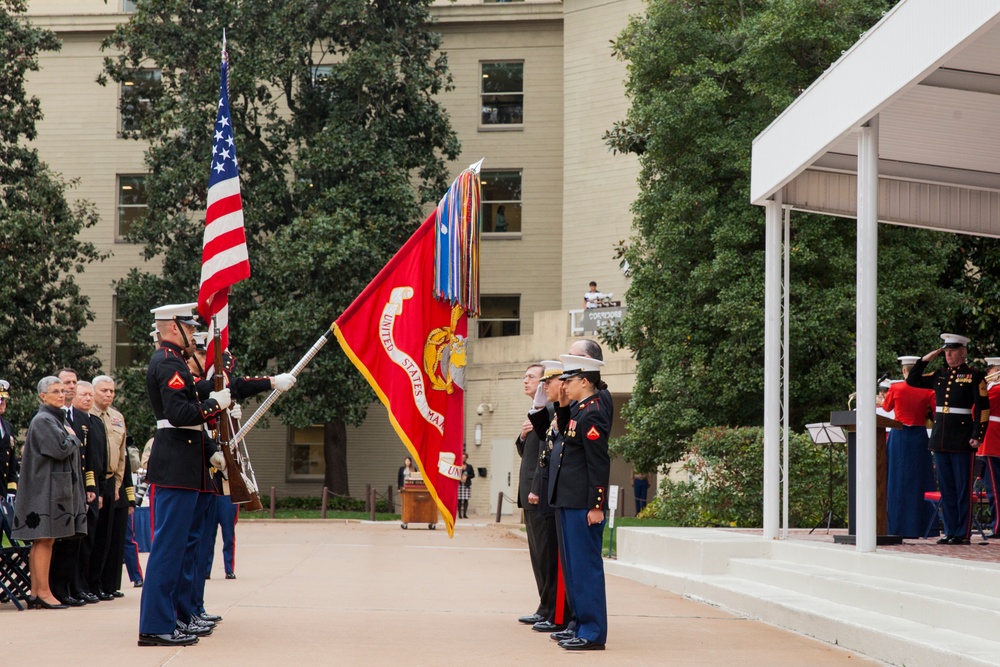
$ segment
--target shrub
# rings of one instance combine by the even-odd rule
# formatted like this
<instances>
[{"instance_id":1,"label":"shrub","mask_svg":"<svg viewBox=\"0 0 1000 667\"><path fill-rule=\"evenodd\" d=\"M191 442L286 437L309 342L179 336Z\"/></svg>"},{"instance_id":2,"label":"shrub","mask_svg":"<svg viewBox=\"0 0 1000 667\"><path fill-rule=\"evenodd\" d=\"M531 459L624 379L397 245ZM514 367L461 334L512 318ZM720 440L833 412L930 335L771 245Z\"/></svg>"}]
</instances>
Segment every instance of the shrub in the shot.
<instances>
[{"instance_id":1,"label":"shrub","mask_svg":"<svg viewBox=\"0 0 1000 667\"><path fill-rule=\"evenodd\" d=\"M763 478L763 429L759 427L712 427L696 431L689 444L687 458L681 467L692 481L682 482L667 479L661 484L658 497L650 503L640 516L644 518L658 518L678 526L725 526L758 527L762 526ZM812 527L822 520L827 510L829 463L830 450L824 445L817 445L805 434L791 434L789 438L790 479L789 490L789 527ZM847 499L847 465L846 446L833 446L834 509L836 514L846 515Z\"/></svg>"}]
</instances>

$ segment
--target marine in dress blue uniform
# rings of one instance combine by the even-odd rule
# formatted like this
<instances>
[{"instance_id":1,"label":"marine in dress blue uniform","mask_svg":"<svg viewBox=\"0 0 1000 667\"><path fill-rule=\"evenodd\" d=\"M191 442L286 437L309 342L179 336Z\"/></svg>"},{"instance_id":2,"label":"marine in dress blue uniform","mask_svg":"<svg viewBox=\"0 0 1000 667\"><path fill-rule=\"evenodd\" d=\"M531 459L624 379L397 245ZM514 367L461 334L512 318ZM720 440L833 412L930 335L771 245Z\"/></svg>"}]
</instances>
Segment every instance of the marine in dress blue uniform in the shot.
<instances>
[{"instance_id":1,"label":"marine in dress blue uniform","mask_svg":"<svg viewBox=\"0 0 1000 667\"><path fill-rule=\"evenodd\" d=\"M201 496L212 488L208 474L209 444L202 427L231 403L228 389L212 392L206 400L199 400L194 379L187 366L185 356L193 350L192 336L198 323L193 313L196 303L161 307L153 310L161 342L150 361L146 376L147 393L157 420L157 429L148 467L148 480L155 488L153 506L154 538L147 563L146 574L140 606L139 646L176 646L197 643L198 637L178 630L177 600L190 600L195 567L185 567L184 556L196 525L197 507Z\"/></svg>"},{"instance_id":2,"label":"marine in dress blue uniform","mask_svg":"<svg viewBox=\"0 0 1000 667\"><path fill-rule=\"evenodd\" d=\"M13 426L6 418L2 417L6 409L9 398L9 382L5 380L0 380L0 495L5 495L12 504L17 491L17 483L20 467L20 463L14 450Z\"/></svg>"},{"instance_id":3,"label":"marine in dress blue uniform","mask_svg":"<svg viewBox=\"0 0 1000 667\"><path fill-rule=\"evenodd\" d=\"M570 399L580 398L570 406L569 418L565 425L562 450L557 461L551 462L550 481L551 488L550 503L557 508L563 537L565 577L570 600L577 622L575 637L559 642L559 646L568 650L604 650L607 638L607 611L602 549L603 530L606 522L607 496L610 473L610 457L608 447L611 423L608 410L601 406L602 394L598 388L602 361L574 355L560 355L565 371L560 377L567 381L564 391Z\"/></svg>"},{"instance_id":4,"label":"marine in dress blue uniform","mask_svg":"<svg viewBox=\"0 0 1000 667\"><path fill-rule=\"evenodd\" d=\"M946 333L941 335L945 346L929 353L915 363L906 380L909 386L934 389L935 393L935 417L928 448L933 452L936 467L945 535L938 540L938 544L968 544L971 530L971 497L973 465L976 450L984 438L989 420L990 412L984 373L965 364L969 339L955 334ZM947 366L924 375L925 366L944 351Z\"/></svg>"}]
</instances>

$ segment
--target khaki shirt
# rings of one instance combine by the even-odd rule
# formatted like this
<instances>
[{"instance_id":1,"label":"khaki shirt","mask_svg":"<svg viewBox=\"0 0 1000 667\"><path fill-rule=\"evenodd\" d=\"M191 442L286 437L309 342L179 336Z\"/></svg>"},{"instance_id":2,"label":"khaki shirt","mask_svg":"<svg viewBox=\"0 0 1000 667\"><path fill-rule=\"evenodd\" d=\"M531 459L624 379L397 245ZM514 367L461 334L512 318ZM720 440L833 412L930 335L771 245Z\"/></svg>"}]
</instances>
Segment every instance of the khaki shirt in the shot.
<instances>
[{"instance_id":1,"label":"khaki shirt","mask_svg":"<svg viewBox=\"0 0 1000 667\"><path fill-rule=\"evenodd\" d=\"M118 489L122 487L125 466L127 430L122 413L110 406L106 411L100 411L96 406L89 411L91 415L99 417L103 422L107 436L108 453L106 474L115 476L116 498Z\"/></svg>"}]
</instances>

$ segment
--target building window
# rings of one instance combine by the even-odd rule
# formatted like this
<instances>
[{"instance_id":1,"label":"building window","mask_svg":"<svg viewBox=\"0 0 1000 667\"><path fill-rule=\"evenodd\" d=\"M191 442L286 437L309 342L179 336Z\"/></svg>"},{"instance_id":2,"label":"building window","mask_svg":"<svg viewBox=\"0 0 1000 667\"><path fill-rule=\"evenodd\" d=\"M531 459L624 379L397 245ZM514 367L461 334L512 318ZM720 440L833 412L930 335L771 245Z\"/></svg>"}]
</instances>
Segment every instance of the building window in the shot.
<instances>
[{"instance_id":1,"label":"building window","mask_svg":"<svg viewBox=\"0 0 1000 667\"><path fill-rule=\"evenodd\" d=\"M520 334L519 306L520 296L501 295L487 296L483 295L480 300L481 314L478 320L478 332L479 338L485 338L505 336L515 336Z\"/></svg>"},{"instance_id":2,"label":"building window","mask_svg":"<svg viewBox=\"0 0 1000 667\"><path fill-rule=\"evenodd\" d=\"M126 367L140 360L144 352L148 353L148 347L139 346L129 337L126 325L119 312L117 295L113 299L113 352L112 365L114 369Z\"/></svg>"},{"instance_id":3,"label":"building window","mask_svg":"<svg viewBox=\"0 0 1000 667\"><path fill-rule=\"evenodd\" d=\"M290 429L291 434L288 459L288 478L300 480L322 480L325 473L324 442L324 429L322 425L317 425L307 428L294 428Z\"/></svg>"},{"instance_id":4,"label":"building window","mask_svg":"<svg viewBox=\"0 0 1000 667\"><path fill-rule=\"evenodd\" d=\"M136 10L136 0L123 0L123 13L134 13Z\"/></svg>"},{"instance_id":5,"label":"building window","mask_svg":"<svg viewBox=\"0 0 1000 667\"><path fill-rule=\"evenodd\" d=\"M483 170L481 177L481 229L483 233L520 233L522 229L521 222L521 191L522 171L489 171Z\"/></svg>"},{"instance_id":6,"label":"building window","mask_svg":"<svg viewBox=\"0 0 1000 667\"><path fill-rule=\"evenodd\" d=\"M523 104L524 100L523 89L523 62L482 62L481 67L481 115L481 126L521 125L523 121Z\"/></svg>"},{"instance_id":7,"label":"building window","mask_svg":"<svg viewBox=\"0 0 1000 667\"><path fill-rule=\"evenodd\" d=\"M134 223L140 220L145 216L147 208L146 175L119 175L118 180L118 215L116 240L125 240L131 230Z\"/></svg>"},{"instance_id":8,"label":"building window","mask_svg":"<svg viewBox=\"0 0 1000 667\"><path fill-rule=\"evenodd\" d=\"M133 70L128 78L122 82L120 92L120 136L134 136L139 130L139 120L138 116L141 111L148 108L156 90L160 87L161 79L161 69L141 69Z\"/></svg>"}]
</instances>

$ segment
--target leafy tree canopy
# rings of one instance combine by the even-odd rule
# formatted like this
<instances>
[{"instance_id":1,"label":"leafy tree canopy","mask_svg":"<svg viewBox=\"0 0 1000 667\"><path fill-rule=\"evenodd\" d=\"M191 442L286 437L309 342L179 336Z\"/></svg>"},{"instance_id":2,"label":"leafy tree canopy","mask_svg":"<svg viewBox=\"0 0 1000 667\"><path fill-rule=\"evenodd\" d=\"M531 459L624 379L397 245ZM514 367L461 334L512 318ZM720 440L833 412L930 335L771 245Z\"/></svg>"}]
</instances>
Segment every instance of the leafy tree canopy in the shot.
<instances>
[{"instance_id":1,"label":"leafy tree canopy","mask_svg":"<svg viewBox=\"0 0 1000 667\"><path fill-rule=\"evenodd\" d=\"M118 285L123 312L136 340L149 330L149 308L164 301L194 301L199 283L203 219L219 81L220 41L225 28L231 65L230 95L253 277L237 286L230 301L231 346L245 372L263 372L267 365L288 371L401 245L421 220L421 205L440 197L447 184L446 160L457 158L460 144L435 96L451 86L439 35L430 29L429 0L347 0L322 4L311 0L219 2L148 0L104 44L118 54L106 59L105 74L117 82L133 79L137 69L159 68L160 75L143 77L143 102L129 107L131 135L150 142L147 154L149 215L133 229L132 240L141 243L159 271L135 271ZM338 494L347 492L344 424L360 424L374 395L344 355L332 348L318 355L296 385L295 396L276 403L274 411L293 427L327 424L327 485Z\"/></svg>"},{"instance_id":2,"label":"leafy tree canopy","mask_svg":"<svg viewBox=\"0 0 1000 667\"><path fill-rule=\"evenodd\" d=\"M611 336L611 344L632 349L638 362L636 388L624 412L630 428L614 447L643 470L678 458L690 436L702 427L759 425L762 421L764 296L764 213L748 203L752 139L894 4L888 0L775 0L703 2L652 0L645 16L635 17L614 45L617 56L628 62L627 91L632 103L628 116L607 134L613 150L639 154L641 192L634 206L633 236L624 254L632 269L628 318ZM796 213L791 218L790 405L792 427L827 419L831 409L844 409L855 384L856 224L851 220ZM922 354L933 347L940 331L962 323L971 301L962 291L969 240L946 234L884 225L879 229L878 360L882 370L898 369L896 355ZM997 294L998 286L980 283L986 294ZM974 255L985 262L987 252Z\"/></svg>"},{"instance_id":3,"label":"leafy tree canopy","mask_svg":"<svg viewBox=\"0 0 1000 667\"><path fill-rule=\"evenodd\" d=\"M37 381L65 366L75 367L83 377L92 377L99 365L94 348L81 342L78 334L93 317L87 297L82 294L74 277L89 263L103 258L93 245L78 241L80 231L97 223L95 210L87 203L70 204L66 198L67 184L44 164L30 143L36 136L36 123L43 117L39 100L25 93L25 74L38 70L38 54L61 48L54 32L32 26L24 17L26 0L0 0L0 258L0 301L5 305L0 312L0 376L11 383L11 401L5 415L16 428L25 428L38 405L36 389Z\"/></svg>"}]
</instances>

